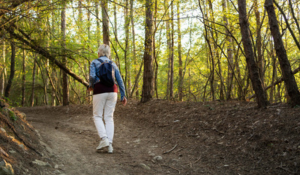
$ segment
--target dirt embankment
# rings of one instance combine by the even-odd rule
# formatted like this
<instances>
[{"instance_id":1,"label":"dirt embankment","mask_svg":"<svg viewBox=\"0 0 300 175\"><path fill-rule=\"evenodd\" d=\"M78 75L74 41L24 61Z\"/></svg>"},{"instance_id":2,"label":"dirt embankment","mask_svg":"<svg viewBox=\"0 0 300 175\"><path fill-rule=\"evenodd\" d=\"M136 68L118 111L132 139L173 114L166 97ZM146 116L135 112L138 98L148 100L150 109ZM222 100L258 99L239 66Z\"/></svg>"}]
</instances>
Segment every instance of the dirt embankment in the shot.
<instances>
[{"instance_id":1,"label":"dirt embankment","mask_svg":"<svg viewBox=\"0 0 300 175\"><path fill-rule=\"evenodd\" d=\"M98 153L95 150L99 140L92 118L92 106L48 107L22 108L18 109L26 113L28 121L38 130L47 146L36 147L37 152L45 152L49 155L41 156L33 150L27 149L30 154L29 158L23 156L28 154L22 154L19 158L29 162L22 165L16 161L9 162L17 169L24 167L34 174L51 174L84 175L106 174L110 175L125 174L230 174L300 174L300 108L291 108L284 104L274 104L263 110L256 108L254 103L240 102L224 102L192 103L184 102L172 103L162 100L154 100L144 104L132 101L125 107L118 104L115 113L115 123L114 154ZM40 169L36 169L42 166L35 165L31 162L38 159L51 164ZM32 127L32 135L32 145L41 145ZM3 148L4 142L0 142ZM9 148L4 151L9 152Z\"/></svg>"},{"instance_id":2,"label":"dirt embankment","mask_svg":"<svg viewBox=\"0 0 300 175\"><path fill-rule=\"evenodd\" d=\"M5 103L3 99L0 99L0 105L1 103L0 112L0 174L7 175L15 174L18 175L27 174L25 175L48 174L52 174L52 172L55 172L55 168L52 168L53 163L50 155L46 148L47 146L41 139L38 133L32 125L27 122L26 118L26 114L20 112L14 108Z\"/></svg>"}]
</instances>

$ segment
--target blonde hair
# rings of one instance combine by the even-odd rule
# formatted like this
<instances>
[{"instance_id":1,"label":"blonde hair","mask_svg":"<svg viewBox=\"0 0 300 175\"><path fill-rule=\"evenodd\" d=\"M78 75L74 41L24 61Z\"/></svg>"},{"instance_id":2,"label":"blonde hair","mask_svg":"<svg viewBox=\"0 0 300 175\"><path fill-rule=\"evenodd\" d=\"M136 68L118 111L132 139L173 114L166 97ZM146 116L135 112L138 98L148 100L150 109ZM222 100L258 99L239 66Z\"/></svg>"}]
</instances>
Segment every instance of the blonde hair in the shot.
<instances>
[{"instance_id":1,"label":"blonde hair","mask_svg":"<svg viewBox=\"0 0 300 175\"><path fill-rule=\"evenodd\" d=\"M99 46L98 51L99 56L105 56L109 58L111 53L110 48L110 46L106 44L103 44Z\"/></svg>"}]
</instances>

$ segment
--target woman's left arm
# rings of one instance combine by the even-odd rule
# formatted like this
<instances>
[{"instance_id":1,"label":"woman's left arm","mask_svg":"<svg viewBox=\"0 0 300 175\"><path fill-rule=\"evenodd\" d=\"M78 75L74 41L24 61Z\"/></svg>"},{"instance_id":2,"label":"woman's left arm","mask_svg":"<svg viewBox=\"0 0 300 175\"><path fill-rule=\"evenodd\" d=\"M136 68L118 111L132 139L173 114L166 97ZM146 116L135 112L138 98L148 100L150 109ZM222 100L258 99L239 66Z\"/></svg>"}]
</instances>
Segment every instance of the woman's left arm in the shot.
<instances>
[{"instance_id":1,"label":"woman's left arm","mask_svg":"<svg viewBox=\"0 0 300 175\"><path fill-rule=\"evenodd\" d=\"M89 89L92 88L93 90L95 81L96 75L96 70L95 63L93 60L90 65L90 69L89 84Z\"/></svg>"}]
</instances>

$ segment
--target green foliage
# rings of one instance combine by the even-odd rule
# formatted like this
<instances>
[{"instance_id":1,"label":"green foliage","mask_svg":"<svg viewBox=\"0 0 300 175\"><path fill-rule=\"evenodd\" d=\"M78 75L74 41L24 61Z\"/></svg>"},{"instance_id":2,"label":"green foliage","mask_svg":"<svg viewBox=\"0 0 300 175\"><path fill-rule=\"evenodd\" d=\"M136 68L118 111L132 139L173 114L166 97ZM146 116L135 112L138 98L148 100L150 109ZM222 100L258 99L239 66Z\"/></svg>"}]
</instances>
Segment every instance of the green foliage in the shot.
<instances>
[{"instance_id":1,"label":"green foliage","mask_svg":"<svg viewBox=\"0 0 300 175\"><path fill-rule=\"evenodd\" d=\"M10 119L14 121L18 120L17 119L17 117L13 111L9 110L8 109Z\"/></svg>"},{"instance_id":2,"label":"green foliage","mask_svg":"<svg viewBox=\"0 0 300 175\"><path fill-rule=\"evenodd\" d=\"M221 85L224 85L224 95L227 91L229 66L228 56L230 48L233 53L233 66L234 74L231 99L240 98L240 89L245 92L244 96L250 96L253 92L248 82L248 72L241 40L241 34L239 26L239 18L237 10L237 2L227 3L227 9L223 10L223 0L212 1L212 8L209 7L208 1L191 1L174 0L174 20L171 20L171 7L166 14L164 3L169 7L171 0L167 1L157 1L156 26L155 40L156 58L158 65L157 90L158 98L167 98L167 84L169 77L169 53L167 43L166 21L173 22L174 26L174 79L173 83L174 91L174 98L178 99L179 90L179 68L178 35L177 2L180 2L179 12L181 27L181 54L184 78L183 83L183 100L190 101L203 101L212 100L212 90L214 90L216 98L220 98ZM66 1L66 51L62 46L63 42L61 31L61 10L63 5L61 1L35 1L22 4L13 10L18 12L14 18L16 25L32 39L36 45L41 46L55 57L58 61L62 60L64 54L68 59L67 67L82 78L88 80L90 62L97 58L98 43L102 44L102 16L100 12L96 18L96 7L101 13L100 2L97 7L95 1L83 1L80 9L77 1ZM25 75L25 106L31 106L32 95L36 105L50 104L52 100L53 88L50 82L50 77L56 92L57 98L61 98L62 91L61 84L62 80L61 76L62 72L53 62L49 62L35 50L16 39L18 47L16 55L16 71L10 98L6 100L13 106L20 106L22 99L22 76ZM113 3L109 2L108 9L110 32L111 57L118 65L124 79L128 80L125 84L131 91L137 75L139 67L143 60L145 39L145 0L134 1L134 8L133 12L135 35L135 43L133 43L132 25L130 24L127 58L127 66L125 62L125 20L124 7L125 1L117 0ZM264 13L263 1L258 0L258 8L261 22L262 52L264 60L264 86L272 84L273 76L272 56L276 57L272 39L268 25L268 20ZM71 103L90 103L87 99L86 88L70 77L70 97ZM284 32L283 39L293 69L298 68L300 54L289 32ZM0 47L0 55L5 54L5 63L2 58L0 62L6 69L5 79L10 73L10 55L9 38L8 35ZM248 9L250 27L255 53L257 58L257 31L256 16L253 9ZM284 98L284 85L275 87L274 95L278 96L277 101ZM33 71L34 59L39 63L36 69L36 80L33 86ZM289 19L293 30L299 37L299 32L291 17ZM276 63L276 75L275 80L281 76L278 63ZM142 73L138 85L139 96L142 89ZM288 3L282 3L283 8L289 13ZM280 26L282 31L286 31L286 25L282 22ZM207 29L209 44L205 39L205 25ZM228 21L228 35L225 26L224 16ZM23 56L25 60L26 71L23 74ZM210 86L211 77L214 72L214 84ZM114 16L114 6L116 6L116 27ZM210 53L210 46L213 50L214 62ZM203 17L199 7L199 2L205 15ZM133 44L137 50L133 58ZM296 75L296 81L300 82L300 77ZM253 7L252 0L248 7ZM233 42L227 41L230 36ZM299 9L295 9L297 14L299 14ZM127 68L128 77L125 77ZM34 86L34 94L31 93ZM9 22L2 25L9 25ZM98 22L100 26L96 27Z\"/></svg>"}]
</instances>

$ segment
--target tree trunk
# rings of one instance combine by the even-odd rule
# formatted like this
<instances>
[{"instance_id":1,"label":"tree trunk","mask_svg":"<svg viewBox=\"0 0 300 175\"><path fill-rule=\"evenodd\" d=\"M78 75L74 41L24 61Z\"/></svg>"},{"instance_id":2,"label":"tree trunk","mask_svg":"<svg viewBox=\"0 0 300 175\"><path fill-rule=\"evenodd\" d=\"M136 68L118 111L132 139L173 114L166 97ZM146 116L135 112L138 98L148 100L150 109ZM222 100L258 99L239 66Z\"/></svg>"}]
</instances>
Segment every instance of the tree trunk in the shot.
<instances>
[{"instance_id":1,"label":"tree trunk","mask_svg":"<svg viewBox=\"0 0 300 175\"><path fill-rule=\"evenodd\" d=\"M46 73L41 76L44 76L44 82L45 80L44 85L44 92L45 96L43 97L45 97L44 101L45 99L45 104L48 105L48 82L49 84L48 79L47 73ZM46 71L48 71L49 67L49 60L46 60L45 67Z\"/></svg>"},{"instance_id":2,"label":"tree trunk","mask_svg":"<svg viewBox=\"0 0 300 175\"><path fill-rule=\"evenodd\" d=\"M56 70L53 66L51 75L52 79L52 82L53 80L52 85L52 100L51 104L52 106L56 106L56 97L57 97L58 103L59 104L60 102L58 97L56 96L58 95L56 91L55 84L54 86L56 75Z\"/></svg>"},{"instance_id":3,"label":"tree trunk","mask_svg":"<svg viewBox=\"0 0 300 175\"><path fill-rule=\"evenodd\" d=\"M32 86L31 101L31 107L35 106L34 105L34 97L35 83L35 79L36 73L35 75L36 69L36 59L35 57L33 70L32 79ZM36 55L35 56L36 58Z\"/></svg>"},{"instance_id":4,"label":"tree trunk","mask_svg":"<svg viewBox=\"0 0 300 175\"><path fill-rule=\"evenodd\" d=\"M25 91L26 75L26 62L25 49L23 49L23 61L22 76L22 98L21 105L24 106L25 104Z\"/></svg>"},{"instance_id":5,"label":"tree trunk","mask_svg":"<svg viewBox=\"0 0 300 175\"><path fill-rule=\"evenodd\" d=\"M125 83L128 96L129 95L131 87L130 86L130 81L129 70L130 72L129 63L131 61L127 60L129 59L128 55L129 47L129 33L130 17L128 13L129 4L129 0L126 0L125 5L126 6L124 10L125 22L125 27L124 25L125 31L125 49L124 53L125 67Z\"/></svg>"},{"instance_id":6,"label":"tree trunk","mask_svg":"<svg viewBox=\"0 0 300 175\"><path fill-rule=\"evenodd\" d=\"M180 3L178 0L177 5L177 10L178 26L178 50L179 72L179 76L178 91L179 101L182 101L183 99L183 74L182 70L183 70L182 64L181 47L181 36L180 15Z\"/></svg>"},{"instance_id":7,"label":"tree trunk","mask_svg":"<svg viewBox=\"0 0 300 175\"><path fill-rule=\"evenodd\" d=\"M270 52L271 56L270 56L272 60L272 65L273 69L272 74L272 83L270 84L273 84L275 80L276 78L277 80L277 75L276 64L277 66L276 62L276 58L274 54L273 47L273 46L271 43L270 46L271 47ZM275 86L272 86L271 90L270 91L270 103L271 103L275 102L273 101L273 97L276 96L274 92L275 92ZM272 43L272 41L269 42ZM276 103L276 100L275 101Z\"/></svg>"},{"instance_id":8,"label":"tree trunk","mask_svg":"<svg viewBox=\"0 0 300 175\"><path fill-rule=\"evenodd\" d=\"M117 22L117 10L115 2L114 4L114 28L115 42L118 43L118 29L117 25L118 27ZM120 62L119 56L117 52L118 48L117 50L118 45L117 43L114 49L114 46L112 45L115 52L116 59L116 63L119 67L120 73L121 75L121 71Z\"/></svg>"},{"instance_id":9,"label":"tree trunk","mask_svg":"<svg viewBox=\"0 0 300 175\"><path fill-rule=\"evenodd\" d=\"M255 0L254 3L254 8L256 19L256 36L257 34L256 39L257 57L257 61L259 70L259 74L261 79L262 85L264 88L264 62L262 52L261 34L260 21L260 13L258 9L258 0Z\"/></svg>"},{"instance_id":10,"label":"tree trunk","mask_svg":"<svg viewBox=\"0 0 300 175\"><path fill-rule=\"evenodd\" d=\"M165 10L167 11L166 14L166 19L167 17L166 24L166 30L167 46L167 51L168 61L167 78L168 78L167 83L166 95L167 99L169 99L170 89L170 73L171 65L170 67L171 61L170 62L171 58L171 48L172 50L171 42L171 38L170 25L170 21L169 17L170 18L169 14L168 1L166 1L168 0L164 1Z\"/></svg>"},{"instance_id":11,"label":"tree trunk","mask_svg":"<svg viewBox=\"0 0 300 175\"><path fill-rule=\"evenodd\" d=\"M102 13L102 23L103 27L102 25L103 31L103 43L109 45L109 26L108 11L108 4L107 0L103 0L101 1Z\"/></svg>"},{"instance_id":12,"label":"tree trunk","mask_svg":"<svg viewBox=\"0 0 300 175\"><path fill-rule=\"evenodd\" d=\"M97 49L100 45L100 35L99 37L100 31L100 25L98 17L99 19L99 3L97 0L95 3L96 8L95 13L96 11L96 27L97 25L96 29L96 33L97 45Z\"/></svg>"},{"instance_id":13,"label":"tree trunk","mask_svg":"<svg viewBox=\"0 0 300 175\"><path fill-rule=\"evenodd\" d=\"M266 0L265 3L265 7L268 13L270 30L273 37L275 46L276 54L278 58L281 70L288 94L291 99L291 106L300 105L300 92L298 91L298 87L291 69L290 63L287 56L286 51L284 47L279 28L272 0Z\"/></svg>"},{"instance_id":14,"label":"tree trunk","mask_svg":"<svg viewBox=\"0 0 300 175\"><path fill-rule=\"evenodd\" d=\"M173 7L174 9L173 1L171 1L171 29L172 27L171 32L171 40L170 47L171 45L170 52L171 52L170 59L170 99L173 99L173 85L174 79L173 81L174 77L174 22L173 17L174 19L174 14Z\"/></svg>"},{"instance_id":15,"label":"tree trunk","mask_svg":"<svg viewBox=\"0 0 300 175\"><path fill-rule=\"evenodd\" d=\"M156 40L157 18L157 0L155 0L154 15L154 29L155 29L153 33L153 56L155 65L154 68L155 66L154 77L154 91L156 95L156 98L158 98L157 85L157 74L158 66L157 61L156 46Z\"/></svg>"},{"instance_id":16,"label":"tree trunk","mask_svg":"<svg viewBox=\"0 0 300 175\"><path fill-rule=\"evenodd\" d=\"M232 42L232 38L227 35L230 35L228 30L226 30L226 34L227 34L226 38L227 42L227 47L228 63L228 67L227 84L227 88L226 99L229 100L231 99L232 86L233 82L233 71L231 66L235 64L233 64L233 59ZM229 29L230 28L227 16L227 0L223 0L223 11L225 12L224 17L225 26Z\"/></svg>"},{"instance_id":17,"label":"tree trunk","mask_svg":"<svg viewBox=\"0 0 300 175\"><path fill-rule=\"evenodd\" d=\"M249 25L247 16L246 5L246 0L238 0L239 14L239 20L241 31L242 37L242 41L243 43L246 56L246 60L250 78L252 83L253 88L255 92L258 106L259 107L265 108L266 107L268 103L265 92L262 86L261 80L260 80L258 68L255 62L254 57L254 53L252 47L251 38L250 40Z\"/></svg>"},{"instance_id":18,"label":"tree trunk","mask_svg":"<svg viewBox=\"0 0 300 175\"><path fill-rule=\"evenodd\" d=\"M11 87L15 72L15 55L16 53L15 48L15 44L12 40L11 45L11 65L10 74L7 85L5 89L5 97L8 98L9 98L9 94L10 94Z\"/></svg>"},{"instance_id":19,"label":"tree trunk","mask_svg":"<svg viewBox=\"0 0 300 175\"><path fill-rule=\"evenodd\" d=\"M64 0L63 4L63 8L61 14L61 25L62 39L63 55L62 62L65 67L67 67L67 60L65 56L66 42L66 17L65 10L66 3ZM63 77L63 106L69 105L69 89L68 76L66 72L64 70L62 75Z\"/></svg>"},{"instance_id":20,"label":"tree trunk","mask_svg":"<svg viewBox=\"0 0 300 175\"><path fill-rule=\"evenodd\" d=\"M1 77L0 86L0 91L2 97L4 95L5 83L6 67L7 66L3 66ZM3 41L3 63L4 65L6 61L5 57L6 59L6 48L5 41Z\"/></svg>"},{"instance_id":21,"label":"tree trunk","mask_svg":"<svg viewBox=\"0 0 300 175\"><path fill-rule=\"evenodd\" d=\"M137 65L136 51L135 36L135 26L134 22L133 9L133 0L130 0L130 15L131 19L132 33L132 39L133 45L132 43L133 49L133 56L132 60L134 60L135 64L136 65ZM135 85L137 90L136 91L136 97L138 100L139 96L138 83ZM137 76L139 71L137 68L137 66L135 69L135 74L138 78L140 76Z\"/></svg>"},{"instance_id":22,"label":"tree trunk","mask_svg":"<svg viewBox=\"0 0 300 175\"><path fill-rule=\"evenodd\" d=\"M153 16L152 7L153 1L151 0L146 0L145 6L146 10L146 17L145 36L145 43L144 62L144 69L143 84L142 97L141 102L146 102L152 99L153 87L153 73L152 59L153 50L152 52L153 42L152 44L153 35L152 37L153 31Z\"/></svg>"}]
</instances>

